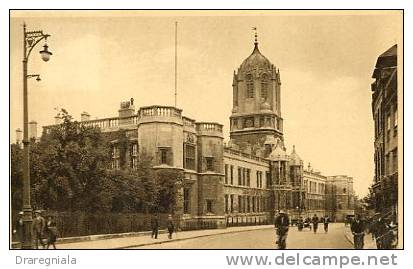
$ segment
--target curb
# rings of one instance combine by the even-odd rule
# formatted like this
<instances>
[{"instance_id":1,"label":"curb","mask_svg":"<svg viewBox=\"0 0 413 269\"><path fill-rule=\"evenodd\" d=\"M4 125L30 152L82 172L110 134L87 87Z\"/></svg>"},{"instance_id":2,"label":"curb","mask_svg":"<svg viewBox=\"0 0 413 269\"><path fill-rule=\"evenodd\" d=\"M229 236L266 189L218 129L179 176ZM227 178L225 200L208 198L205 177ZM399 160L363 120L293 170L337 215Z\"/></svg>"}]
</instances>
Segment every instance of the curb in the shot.
<instances>
[{"instance_id":1,"label":"curb","mask_svg":"<svg viewBox=\"0 0 413 269\"><path fill-rule=\"evenodd\" d=\"M258 229L252 229L237 231L222 232L220 233L209 234L194 236L195 237L180 238L172 239L167 241L153 242L137 244L120 247L114 248L108 248L111 249L124 249L138 247L151 245L155 245L172 242L182 241L186 240L199 238L217 235L228 234L230 234L244 232L259 230L272 229L272 227L264 227L266 228Z\"/></svg>"}]
</instances>

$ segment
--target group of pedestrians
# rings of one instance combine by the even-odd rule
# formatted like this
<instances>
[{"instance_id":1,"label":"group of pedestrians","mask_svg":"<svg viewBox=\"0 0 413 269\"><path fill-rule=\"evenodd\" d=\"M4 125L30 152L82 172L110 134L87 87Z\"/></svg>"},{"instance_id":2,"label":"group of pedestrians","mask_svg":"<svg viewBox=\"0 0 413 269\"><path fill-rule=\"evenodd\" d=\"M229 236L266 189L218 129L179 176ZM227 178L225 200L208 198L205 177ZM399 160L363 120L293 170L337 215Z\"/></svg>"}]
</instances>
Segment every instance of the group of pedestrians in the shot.
<instances>
[{"instance_id":1,"label":"group of pedestrians","mask_svg":"<svg viewBox=\"0 0 413 269\"><path fill-rule=\"evenodd\" d=\"M36 210L34 213L34 217L32 220L32 236L34 240L36 250L39 249L39 243L43 249L47 248L48 250L51 245L56 250L57 230L56 223L54 220L53 216L49 215L46 220L42 215L42 211ZM13 232L16 236L18 240L22 243L24 239L24 222L23 217L24 213L19 211L18 215Z\"/></svg>"},{"instance_id":2,"label":"group of pedestrians","mask_svg":"<svg viewBox=\"0 0 413 269\"><path fill-rule=\"evenodd\" d=\"M152 232L151 234L151 238L157 239L160 225L159 217L158 214L153 214L151 218L151 228ZM167 223L168 237L170 239L172 239L172 236L175 230L175 227L172 215L168 215Z\"/></svg>"},{"instance_id":3,"label":"group of pedestrians","mask_svg":"<svg viewBox=\"0 0 413 269\"><path fill-rule=\"evenodd\" d=\"M318 229L318 225L321 223L323 226L325 234L326 232L327 234L329 225L330 221L330 218L327 216L319 218L315 213L314 216L311 218L308 217L304 220L301 216L299 219L297 223L297 225L300 231L301 231L303 227L308 227L315 233L317 233Z\"/></svg>"},{"instance_id":4,"label":"group of pedestrians","mask_svg":"<svg viewBox=\"0 0 413 269\"><path fill-rule=\"evenodd\" d=\"M389 219L385 219L378 214L367 222L365 221L358 215L355 216L354 220L352 220L350 225L353 236L355 249L364 249L364 237L366 233L372 233L372 239L375 241L377 249L391 249L396 248L397 244L397 226L393 225Z\"/></svg>"}]
</instances>

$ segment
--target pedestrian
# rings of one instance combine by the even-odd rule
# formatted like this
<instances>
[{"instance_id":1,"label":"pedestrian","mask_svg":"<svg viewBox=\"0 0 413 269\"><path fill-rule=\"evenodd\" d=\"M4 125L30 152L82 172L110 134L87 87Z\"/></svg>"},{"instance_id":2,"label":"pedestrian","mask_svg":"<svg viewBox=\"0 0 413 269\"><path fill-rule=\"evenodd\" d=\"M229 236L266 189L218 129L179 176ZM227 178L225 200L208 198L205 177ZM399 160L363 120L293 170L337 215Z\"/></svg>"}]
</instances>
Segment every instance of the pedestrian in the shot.
<instances>
[{"instance_id":1,"label":"pedestrian","mask_svg":"<svg viewBox=\"0 0 413 269\"><path fill-rule=\"evenodd\" d=\"M20 244L22 244L24 239L23 234L24 230L24 226L23 217L24 213L22 211L18 213L18 217L14 225L13 234L17 235L16 236L16 238Z\"/></svg>"},{"instance_id":2,"label":"pedestrian","mask_svg":"<svg viewBox=\"0 0 413 269\"><path fill-rule=\"evenodd\" d=\"M35 217L32 224L33 228L36 249L38 249L39 245L39 240L44 250L45 246L45 243L44 245L43 239L45 228L46 223L44 218L41 215L41 211L39 210L37 210L33 213L35 213Z\"/></svg>"},{"instance_id":3,"label":"pedestrian","mask_svg":"<svg viewBox=\"0 0 413 269\"><path fill-rule=\"evenodd\" d=\"M314 213L313 219L312 217L313 229L314 233L317 233L318 226L319 220L318 216L315 214Z\"/></svg>"},{"instance_id":4,"label":"pedestrian","mask_svg":"<svg viewBox=\"0 0 413 269\"><path fill-rule=\"evenodd\" d=\"M325 216L323 219L324 229L325 233L328 233L328 228L330 220L328 216Z\"/></svg>"},{"instance_id":5,"label":"pedestrian","mask_svg":"<svg viewBox=\"0 0 413 269\"><path fill-rule=\"evenodd\" d=\"M168 215L167 225L168 233L168 238L171 239L172 239L172 235L174 231L174 225L172 215Z\"/></svg>"},{"instance_id":6,"label":"pedestrian","mask_svg":"<svg viewBox=\"0 0 413 269\"><path fill-rule=\"evenodd\" d=\"M55 250L56 248L55 243L57 239L57 226L52 216L48 216L47 223L46 221L46 226L45 230L46 230L48 236L47 243L47 248L48 250L51 244Z\"/></svg>"},{"instance_id":7,"label":"pedestrian","mask_svg":"<svg viewBox=\"0 0 413 269\"><path fill-rule=\"evenodd\" d=\"M351 224L351 231L354 237L354 248L357 249L363 249L364 247L364 225L359 215L356 215L354 220Z\"/></svg>"},{"instance_id":8,"label":"pedestrian","mask_svg":"<svg viewBox=\"0 0 413 269\"><path fill-rule=\"evenodd\" d=\"M152 232L151 237L155 239L157 239L158 236L159 222L158 214L155 213L152 217L151 220L151 226Z\"/></svg>"},{"instance_id":9,"label":"pedestrian","mask_svg":"<svg viewBox=\"0 0 413 269\"><path fill-rule=\"evenodd\" d=\"M277 240L276 242L278 249L286 249L286 241L288 233L289 225L289 219L288 215L284 210L280 210L279 213L275 219L274 223L275 229L276 227Z\"/></svg>"}]
</instances>

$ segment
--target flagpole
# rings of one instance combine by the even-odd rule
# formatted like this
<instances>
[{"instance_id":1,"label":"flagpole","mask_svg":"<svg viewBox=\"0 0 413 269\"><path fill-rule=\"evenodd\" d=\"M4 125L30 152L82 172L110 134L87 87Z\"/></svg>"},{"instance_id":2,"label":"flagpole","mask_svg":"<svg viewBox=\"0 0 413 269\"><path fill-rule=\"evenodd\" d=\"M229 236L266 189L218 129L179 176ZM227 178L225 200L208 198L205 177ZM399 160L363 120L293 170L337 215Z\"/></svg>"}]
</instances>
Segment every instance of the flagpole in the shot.
<instances>
[{"instance_id":1,"label":"flagpole","mask_svg":"<svg viewBox=\"0 0 413 269\"><path fill-rule=\"evenodd\" d=\"M175 82L174 93L174 101L175 109L177 106L177 33L178 23L176 20L175 25L175 79L174 84Z\"/></svg>"}]
</instances>

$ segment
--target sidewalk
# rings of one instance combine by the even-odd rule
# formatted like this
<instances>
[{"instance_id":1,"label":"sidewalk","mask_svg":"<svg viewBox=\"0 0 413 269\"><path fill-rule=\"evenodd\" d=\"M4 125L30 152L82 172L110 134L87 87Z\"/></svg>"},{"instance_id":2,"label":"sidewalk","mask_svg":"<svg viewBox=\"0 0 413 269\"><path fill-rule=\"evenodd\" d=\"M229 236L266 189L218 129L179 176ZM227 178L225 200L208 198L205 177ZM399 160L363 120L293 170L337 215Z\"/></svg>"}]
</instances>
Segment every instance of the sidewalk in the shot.
<instances>
[{"instance_id":1,"label":"sidewalk","mask_svg":"<svg viewBox=\"0 0 413 269\"><path fill-rule=\"evenodd\" d=\"M221 229L186 231L179 232L173 234L173 239L167 239L167 233L164 231L158 235L158 239L151 239L150 233L146 232L136 236L122 236L122 234L115 238L104 239L104 237L97 236L98 240L92 240L68 243L63 241L55 245L59 249L116 249L138 247L149 245L160 244L167 242L179 241L184 240L215 235L221 234L225 234L264 229L273 229L273 225L262 225L258 226L253 226L233 227Z\"/></svg>"},{"instance_id":2,"label":"sidewalk","mask_svg":"<svg viewBox=\"0 0 413 269\"><path fill-rule=\"evenodd\" d=\"M372 234L366 234L364 237L364 249L377 249L376 244L372 237ZM354 240L349 226L346 226L344 231L346 239L354 246Z\"/></svg>"}]
</instances>

